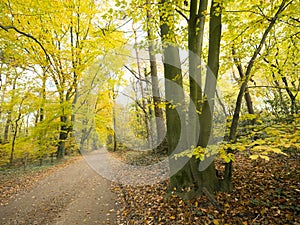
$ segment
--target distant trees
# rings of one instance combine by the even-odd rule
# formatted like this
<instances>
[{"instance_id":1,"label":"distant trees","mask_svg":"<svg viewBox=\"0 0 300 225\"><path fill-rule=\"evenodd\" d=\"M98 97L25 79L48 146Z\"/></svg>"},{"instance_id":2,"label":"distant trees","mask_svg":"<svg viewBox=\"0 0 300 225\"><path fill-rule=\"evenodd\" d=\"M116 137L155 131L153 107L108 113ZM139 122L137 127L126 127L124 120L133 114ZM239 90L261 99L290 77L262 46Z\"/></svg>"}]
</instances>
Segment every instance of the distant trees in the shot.
<instances>
[{"instance_id":1,"label":"distant trees","mask_svg":"<svg viewBox=\"0 0 300 225\"><path fill-rule=\"evenodd\" d=\"M113 39L118 39L119 35L107 41L100 27L105 26L102 20L96 18L97 13L101 12L101 7L96 5L94 1L63 1L47 2L41 5L40 1L33 1L25 5L20 1L1 1L1 20L0 24L1 52L1 110L2 144L5 149L8 144L12 145L10 157L10 164L19 150L14 147L20 140L24 144L33 139L34 157L42 157L53 153L53 146L57 147L56 154L57 158L63 158L66 153L67 146L76 148L74 144L69 145L73 137L73 124L76 119L75 112L78 96L79 85L84 73L106 49L109 43L113 45ZM23 133L19 131L23 129L26 130L27 140ZM115 46L121 45L118 42ZM111 45L108 47L115 48Z\"/></svg>"}]
</instances>

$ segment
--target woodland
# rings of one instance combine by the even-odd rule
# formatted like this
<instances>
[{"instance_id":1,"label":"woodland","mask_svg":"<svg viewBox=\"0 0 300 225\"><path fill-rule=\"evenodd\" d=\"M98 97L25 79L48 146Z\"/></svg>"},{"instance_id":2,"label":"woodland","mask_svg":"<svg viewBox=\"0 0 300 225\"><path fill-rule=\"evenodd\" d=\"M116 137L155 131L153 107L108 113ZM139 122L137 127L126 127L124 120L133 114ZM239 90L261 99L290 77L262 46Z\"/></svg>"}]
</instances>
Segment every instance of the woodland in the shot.
<instances>
[{"instance_id":1,"label":"woodland","mask_svg":"<svg viewBox=\"0 0 300 225\"><path fill-rule=\"evenodd\" d=\"M139 0L132 1L113 0L1 0L0 8L0 172L21 168L25 170L32 165L40 166L80 154L86 154L103 147L113 156L129 164L146 166L168 158L170 177L166 180L147 188L115 186L114 190L120 194L120 204L124 204L118 224L177 224L200 224L196 222L201 217L204 224L300 224L299 192L300 108L300 3L296 0ZM236 212L239 208L247 209L245 213ZM146 207L145 202L155 202ZM133 196L143 196L140 200Z\"/></svg>"}]
</instances>

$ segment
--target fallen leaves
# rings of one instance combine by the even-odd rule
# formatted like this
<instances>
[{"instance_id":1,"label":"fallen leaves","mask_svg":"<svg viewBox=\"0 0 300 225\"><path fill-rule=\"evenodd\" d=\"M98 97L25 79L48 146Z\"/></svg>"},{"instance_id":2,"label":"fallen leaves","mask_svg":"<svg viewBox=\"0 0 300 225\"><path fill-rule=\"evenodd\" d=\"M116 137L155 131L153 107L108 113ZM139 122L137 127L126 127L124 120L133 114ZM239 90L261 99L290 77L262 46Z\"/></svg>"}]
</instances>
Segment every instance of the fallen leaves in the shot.
<instances>
[{"instance_id":1,"label":"fallen leaves","mask_svg":"<svg viewBox=\"0 0 300 225\"><path fill-rule=\"evenodd\" d=\"M298 151L290 157L275 155L269 155L270 161L259 160L254 162L249 158L242 156L237 156L234 165L234 174L233 183L234 191L231 193L217 193L216 198L223 209L218 212L209 202L205 195L193 200L186 201L176 196L167 197L167 191L168 181L162 182L158 184L138 187L134 186L121 186L114 184L113 190L118 196L117 202L120 207L117 213L118 217L117 224L186 224L220 225L231 224L253 225L266 224L300 224L300 200L299 196L300 182L300 155Z\"/></svg>"}]
</instances>

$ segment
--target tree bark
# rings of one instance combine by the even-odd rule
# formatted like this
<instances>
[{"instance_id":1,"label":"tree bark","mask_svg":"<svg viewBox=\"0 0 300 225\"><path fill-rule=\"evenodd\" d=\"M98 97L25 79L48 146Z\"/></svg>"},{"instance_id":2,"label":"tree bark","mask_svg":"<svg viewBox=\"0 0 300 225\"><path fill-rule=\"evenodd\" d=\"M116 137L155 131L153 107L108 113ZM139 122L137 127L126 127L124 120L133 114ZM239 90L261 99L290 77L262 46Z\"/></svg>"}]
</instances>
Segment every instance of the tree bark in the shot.
<instances>
[{"instance_id":1,"label":"tree bark","mask_svg":"<svg viewBox=\"0 0 300 225\"><path fill-rule=\"evenodd\" d=\"M57 159L63 159L65 155L65 143L67 139L69 131L69 128L67 124L67 120L68 120L66 115L62 115L60 118L61 125L60 127L59 138L57 150Z\"/></svg>"},{"instance_id":2,"label":"tree bark","mask_svg":"<svg viewBox=\"0 0 300 225\"><path fill-rule=\"evenodd\" d=\"M169 162L171 176L170 181L170 190L176 187L181 187L185 181L186 177L189 176L186 172L187 165L182 168L183 169L178 170L178 162L172 156L174 152L178 153L186 149L187 145L186 141L186 137L180 137L185 135L185 119L182 114L184 106L184 97L182 77L181 65L179 53L179 49L173 45L175 43L169 43L168 37L174 37L174 32L169 24L174 22L172 16L172 12L167 12L167 16L165 13L160 19L162 23L161 28L161 38L163 43L163 47L165 86L165 97L167 102L166 107L166 116L167 134ZM165 0L162 0L161 3L163 6L169 2Z\"/></svg>"},{"instance_id":3,"label":"tree bark","mask_svg":"<svg viewBox=\"0 0 300 225\"><path fill-rule=\"evenodd\" d=\"M150 62L151 85L152 90L152 94L154 106L154 111L156 124L157 140L161 140L161 142L159 146L158 147L159 150L162 150L167 146L166 131L164 120L164 116L163 111L161 107L161 99L160 95L158 77L157 68L156 57L154 51L153 43L152 30L150 21L152 17L148 9L147 12L147 32L149 43L148 49Z\"/></svg>"},{"instance_id":4,"label":"tree bark","mask_svg":"<svg viewBox=\"0 0 300 225\"><path fill-rule=\"evenodd\" d=\"M198 145L199 135L197 124L198 119L199 115L195 114L193 108L194 106L200 113L202 106L202 95L203 93L201 85L202 81L201 69L202 51L204 30L205 20L205 13L207 9L208 0L201 0L198 7L198 0L190 0L190 16L188 22L188 37L189 59L189 73L190 95L191 100L189 110L189 126L191 135L190 136L189 144L194 146Z\"/></svg>"},{"instance_id":5,"label":"tree bark","mask_svg":"<svg viewBox=\"0 0 300 225\"><path fill-rule=\"evenodd\" d=\"M232 48L232 53L234 61L239 73L241 81L242 80L245 78L245 74L243 69L240 60L237 58L236 53L234 46ZM246 103L249 115L250 114L255 114L252 101L251 95L250 95L248 87L246 87L244 96ZM254 125L255 121L255 120L253 120L252 122Z\"/></svg>"},{"instance_id":6,"label":"tree bark","mask_svg":"<svg viewBox=\"0 0 300 225\"><path fill-rule=\"evenodd\" d=\"M22 113L21 111L23 103L26 97L25 95L22 99L18 108L18 115L14 122L14 128L12 140L11 147L10 160L9 162L11 166L12 166L14 162L14 158L15 146L18 132L19 128L19 122L21 119Z\"/></svg>"},{"instance_id":7,"label":"tree bark","mask_svg":"<svg viewBox=\"0 0 300 225\"><path fill-rule=\"evenodd\" d=\"M203 103L201 111L200 120L200 135L198 145L202 147L207 147L212 134L213 122L213 117L216 91L217 77L218 79L219 63L220 47L222 22L221 21L220 3L213 1L210 11L209 32L209 41L208 62L208 66L206 74L206 79L204 93ZM204 188L206 190L212 195L219 190L219 180L216 175L216 171L215 166L213 160L211 161L210 157L215 157L211 156L205 159L210 164L207 168L200 172L200 177L197 186L200 186L202 193Z\"/></svg>"}]
</instances>

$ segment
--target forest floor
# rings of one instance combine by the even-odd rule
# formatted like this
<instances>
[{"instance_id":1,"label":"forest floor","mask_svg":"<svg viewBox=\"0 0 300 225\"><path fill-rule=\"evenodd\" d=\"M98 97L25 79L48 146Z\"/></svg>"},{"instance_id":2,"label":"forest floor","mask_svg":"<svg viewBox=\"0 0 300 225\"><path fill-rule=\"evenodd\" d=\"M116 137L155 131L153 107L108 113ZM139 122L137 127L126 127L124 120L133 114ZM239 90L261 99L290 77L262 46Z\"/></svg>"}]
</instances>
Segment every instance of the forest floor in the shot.
<instances>
[{"instance_id":1,"label":"forest floor","mask_svg":"<svg viewBox=\"0 0 300 225\"><path fill-rule=\"evenodd\" d=\"M233 173L233 193L217 193L216 199L220 205L221 209L216 209L205 196L191 201L185 201L175 195L167 197L167 181L152 185L142 186L138 187L115 184L118 204L122 208L118 212L118 224L151 224L155 225L174 224L227 225L286 225L300 225L300 154L299 149L288 153L289 157L282 155L271 155L269 161L259 160L253 161L247 157L240 155L236 156ZM136 156L135 165L140 159L140 164L149 164L150 158ZM130 156L122 160L132 161ZM217 166L222 167L221 162ZM125 171L124 174L130 174Z\"/></svg>"},{"instance_id":2,"label":"forest floor","mask_svg":"<svg viewBox=\"0 0 300 225\"><path fill-rule=\"evenodd\" d=\"M243 156L238 156L234 162L233 181L234 191L230 193L217 193L216 198L220 205L221 209L216 209L205 196L191 201L186 201L174 195L167 197L167 181L145 186L127 185L111 182L103 178L87 165L85 161L81 158L41 171L13 177L0 174L0 224L76 224L138 224L149 224L158 225L171 224L230 225L279 224L300 225L300 155L297 151L290 153L290 157L275 155L270 157L270 161L253 161ZM111 155L129 163L143 165L151 163L153 157L144 155L135 157L133 153L127 154L128 157L123 158L124 152L120 155L115 153ZM128 181L137 177L130 177L132 173L125 168L121 171Z\"/></svg>"}]
</instances>

